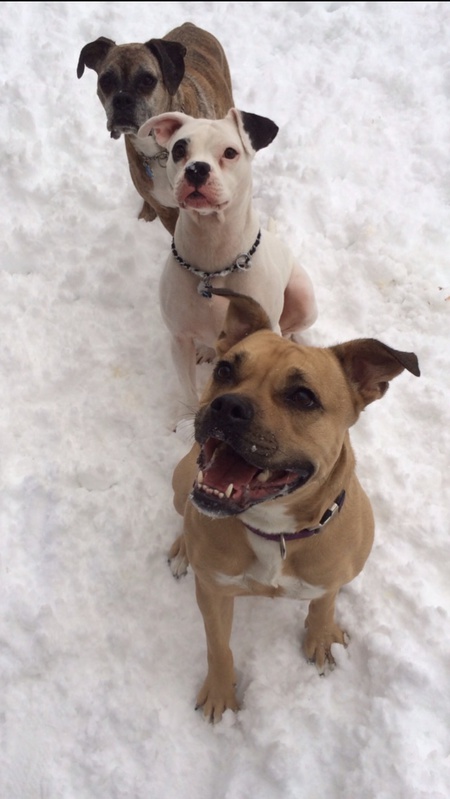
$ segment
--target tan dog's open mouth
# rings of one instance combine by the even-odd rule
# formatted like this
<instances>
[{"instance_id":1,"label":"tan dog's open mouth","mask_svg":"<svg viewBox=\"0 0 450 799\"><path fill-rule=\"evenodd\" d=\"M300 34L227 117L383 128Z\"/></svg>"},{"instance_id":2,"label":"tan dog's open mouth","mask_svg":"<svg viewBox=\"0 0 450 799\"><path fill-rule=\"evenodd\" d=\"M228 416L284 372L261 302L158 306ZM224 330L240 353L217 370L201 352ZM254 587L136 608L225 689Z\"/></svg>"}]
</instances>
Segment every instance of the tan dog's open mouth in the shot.
<instances>
[{"instance_id":1,"label":"tan dog's open mouth","mask_svg":"<svg viewBox=\"0 0 450 799\"><path fill-rule=\"evenodd\" d=\"M198 462L200 468L191 493L191 500L201 511L213 516L227 516L239 514L256 504L287 495L305 484L314 472L313 464L307 462L296 469L262 468L247 460L226 442L210 436L203 444Z\"/></svg>"}]
</instances>

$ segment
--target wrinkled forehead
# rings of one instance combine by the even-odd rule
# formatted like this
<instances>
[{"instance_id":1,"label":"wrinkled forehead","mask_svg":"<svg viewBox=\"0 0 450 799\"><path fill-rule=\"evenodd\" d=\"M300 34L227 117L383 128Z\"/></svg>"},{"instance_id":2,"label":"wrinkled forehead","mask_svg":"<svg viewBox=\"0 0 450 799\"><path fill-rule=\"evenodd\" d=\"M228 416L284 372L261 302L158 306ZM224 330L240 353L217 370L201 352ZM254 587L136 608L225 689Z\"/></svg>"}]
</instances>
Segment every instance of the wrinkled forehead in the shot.
<instances>
[{"instance_id":1,"label":"wrinkled forehead","mask_svg":"<svg viewBox=\"0 0 450 799\"><path fill-rule=\"evenodd\" d=\"M101 67L101 73L111 70L117 73L121 73L124 77L128 77L140 69L150 69L155 71L159 70L158 63L156 59L145 45L136 43L113 46L103 60Z\"/></svg>"},{"instance_id":2,"label":"wrinkled forehead","mask_svg":"<svg viewBox=\"0 0 450 799\"><path fill-rule=\"evenodd\" d=\"M190 150L214 152L216 149L220 149L228 147L242 147L242 142L236 126L231 119L213 120L202 119L198 120L194 119L181 126L174 134L169 143L169 150L178 140L187 140Z\"/></svg>"},{"instance_id":3,"label":"wrinkled forehead","mask_svg":"<svg viewBox=\"0 0 450 799\"><path fill-rule=\"evenodd\" d=\"M287 387L290 385L303 384L322 393L341 395L348 390L348 383L337 359L329 349L303 346L287 340L269 331L259 331L240 342L223 355L222 359L232 362L236 369L236 377L243 380L253 376L262 375L267 385L271 384L277 388Z\"/></svg>"}]
</instances>

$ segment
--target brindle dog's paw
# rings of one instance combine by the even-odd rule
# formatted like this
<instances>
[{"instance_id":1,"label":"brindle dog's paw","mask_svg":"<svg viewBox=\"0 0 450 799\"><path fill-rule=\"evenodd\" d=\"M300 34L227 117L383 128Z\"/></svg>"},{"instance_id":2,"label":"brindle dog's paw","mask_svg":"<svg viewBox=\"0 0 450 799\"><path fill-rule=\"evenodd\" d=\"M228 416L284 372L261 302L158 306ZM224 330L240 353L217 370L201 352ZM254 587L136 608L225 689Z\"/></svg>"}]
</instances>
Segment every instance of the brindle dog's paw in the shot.
<instances>
[{"instance_id":1,"label":"brindle dog's paw","mask_svg":"<svg viewBox=\"0 0 450 799\"><path fill-rule=\"evenodd\" d=\"M148 222L155 220L157 215L156 212L150 204L145 201L144 202L138 218L142 219Z\"/></svg>"},{"instance_id":2,"label":"brindle dog's paw","mask_svg":"<svg viewBox=\"0 0 450 799\"><path fill-rule=\"evenodd\" d=\"M171 570L174 577L178 579L187 573L189 562L183 535L179 535L171 547L168 556L168 562Z\"/></svg>"}]
</instances>

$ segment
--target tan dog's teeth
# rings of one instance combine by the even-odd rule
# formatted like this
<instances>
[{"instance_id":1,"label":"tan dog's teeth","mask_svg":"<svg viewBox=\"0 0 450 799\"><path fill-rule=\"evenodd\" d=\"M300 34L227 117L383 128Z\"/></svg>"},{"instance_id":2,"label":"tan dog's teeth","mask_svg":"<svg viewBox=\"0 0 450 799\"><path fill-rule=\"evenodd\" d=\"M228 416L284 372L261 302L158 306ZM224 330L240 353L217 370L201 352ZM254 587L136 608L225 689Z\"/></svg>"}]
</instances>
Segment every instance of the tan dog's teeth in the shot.
<instances>
[{"instance_id":1,"label":"tan dog's teeth","mask_svg":"<svg viewBox=\"0 0 450 799\"><path fill-rule=\"evenodd\" d=\"M198 485L202 485L204 480L203 472L200 469L197 476L197 481Z\"/></svg>"},{"instance_id":2,"label":"tan dog's teeth","mask_svg":"<svg viewBox=\"0 0 450 799\"><path fill-rule=\"evenodd\" d=\"M230 498L232 493L234 489L234 487L232 483L230 483L225 493L226 498Z\"/></svg>"},{"instance_id":3,"label":"tan dog's teeth","mask_svg":"<svg viewBox=\"0 0 450 799\"><path fill-rule=\"evenodd\" d=\"M267 482L270 476L270 471L267 469L258 474L256 479L260 482L264 483Z\"/></svg>"}]
</instances>

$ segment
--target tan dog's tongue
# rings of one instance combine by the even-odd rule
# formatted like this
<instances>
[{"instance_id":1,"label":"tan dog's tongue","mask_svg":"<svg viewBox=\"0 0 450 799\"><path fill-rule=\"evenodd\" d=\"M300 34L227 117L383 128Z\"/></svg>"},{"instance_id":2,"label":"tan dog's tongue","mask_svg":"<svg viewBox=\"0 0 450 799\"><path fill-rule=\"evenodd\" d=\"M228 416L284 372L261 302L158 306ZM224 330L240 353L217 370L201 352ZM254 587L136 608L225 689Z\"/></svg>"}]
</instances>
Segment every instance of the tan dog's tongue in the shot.
<instances>
[{"instance_id":1,"label":"tan dog's tongue","mask_svg":"<svg viewBox=\"0 0 450 799\"><path fill-rule=\"evenodd\" d=\"M235 487L248 485L260 470L256 467L248 463L229 447L219 450L211 465L206 468L203 473L205 482L207 485L220 491L225 492L231 482Z\"/></svg>"}]
</instances>

